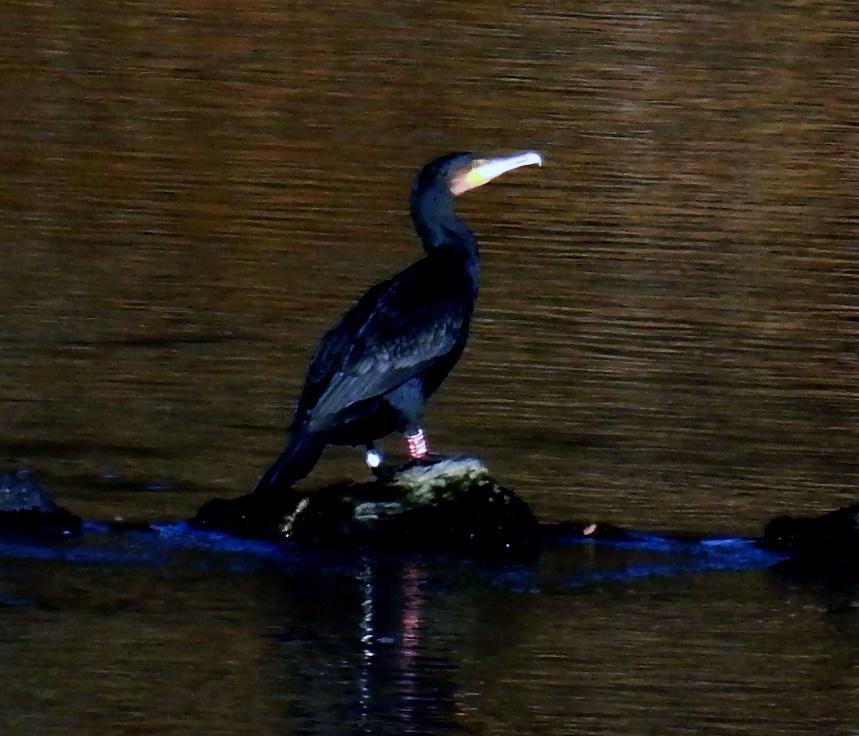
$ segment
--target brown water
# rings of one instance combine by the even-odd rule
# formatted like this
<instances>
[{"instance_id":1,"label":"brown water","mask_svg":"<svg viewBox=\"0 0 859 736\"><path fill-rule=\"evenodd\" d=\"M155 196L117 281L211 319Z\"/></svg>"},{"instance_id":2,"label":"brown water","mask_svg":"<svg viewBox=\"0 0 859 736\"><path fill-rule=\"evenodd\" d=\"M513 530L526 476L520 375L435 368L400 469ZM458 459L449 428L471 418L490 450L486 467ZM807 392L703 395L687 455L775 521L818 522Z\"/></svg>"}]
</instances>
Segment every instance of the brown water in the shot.
<instances>
[{"instance_id":1,"label":"brown water","mask_svg":"<svg viewBox=\"0 0 859 736\"><path fill-rule=\"evenodd\" d=\"M247 490L277 451L314 342L359 293L418 257L405 203L414 170L448 150L542 150L547 162L469 195L460 208L482 241L483 285L470 348L428 413L427 429L435 450L475 452L544 519L597 518L639 528L753 535L775 513L817 513L857 499L859 430L859 126L859 10L849 2L384 3L44 2L21 0L0 7L0 239L0 457L5 467L29 466L63 503L87 518L181 519L210 497ZM4 733L382 733L858 733L855 600L783 584L764 572L710 574L572 592L556 582L538 593L455 578L437 589L434 575L420 569L379 574L378 607L399 633L372 653L361 643L369 573L315 578L260 570L244 574L114 569L9 561L0 588L31 603L0 614L0 648L5 667ZM310 483L359 473L361 459L345 449L329 451Z\"/></svg>"}]
</instances>

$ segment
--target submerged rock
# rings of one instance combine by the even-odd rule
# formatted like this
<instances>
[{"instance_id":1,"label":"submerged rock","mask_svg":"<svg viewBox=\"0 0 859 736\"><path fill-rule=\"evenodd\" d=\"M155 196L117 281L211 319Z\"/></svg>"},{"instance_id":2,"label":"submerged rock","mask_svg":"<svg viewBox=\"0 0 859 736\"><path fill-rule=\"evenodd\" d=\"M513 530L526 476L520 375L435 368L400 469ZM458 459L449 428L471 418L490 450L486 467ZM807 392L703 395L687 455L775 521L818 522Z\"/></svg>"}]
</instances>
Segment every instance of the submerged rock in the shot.
<instances>
[{"instance_id":1,"label":"submerged rock","mask_svg":"<svg viewBox=\"0 0 859 736\"><path fill-rule=\"evenodd\" d=\"M229 500L216 499L204 505L191 521L192 526L253 538L289 540L309 545L342 546L461 555L483 560L528 562L538 557L540 547L538 523L527 505L512 492L499 486L482 463L475 458L450 458L430 463L407 464L388 477L361 483L342 483L308 492L294 492L272 495L252 494Z\"/></svg>"},{"instance_id":2,"label":"submerged rock","mask_svg":"<svg viewBox=\"0 0 859 736\"><path fill-rule=\"evenodd\" d=\"M557 544L562 544L571 540L582 541L607 542L639 542L643 539L641 533L631 531L606 522L598 522L565 521L543 525L542 536L548 543Z\"/></svg>"},{"instance_id":3,"label":"submerged rock","mask_svg":"<svg viewBox=\"0 0 859 736\"><path fill-rule=\"evenodd\" d=\"M815 517L799 517L783 516L775 518L767 524L760 542L761 547L789 556L789 567L798 567L823 573L832 572L856 571L859 564L859 505L852 505Z\"/></svg>"},{"instance_id":4,"label":"submerged rock","mask_svg":"<svg viewBox=\"0 0 859 736\"><path fill-rule=\"evenodd\" d=\"M58 507L48 493L32 479L27 471L20 470L16 472L0 475L0 534L7 536L15 536L33 538L46 541L80 536L82 523L81 519L63 508Z\"/></svg>"}]
</instances>

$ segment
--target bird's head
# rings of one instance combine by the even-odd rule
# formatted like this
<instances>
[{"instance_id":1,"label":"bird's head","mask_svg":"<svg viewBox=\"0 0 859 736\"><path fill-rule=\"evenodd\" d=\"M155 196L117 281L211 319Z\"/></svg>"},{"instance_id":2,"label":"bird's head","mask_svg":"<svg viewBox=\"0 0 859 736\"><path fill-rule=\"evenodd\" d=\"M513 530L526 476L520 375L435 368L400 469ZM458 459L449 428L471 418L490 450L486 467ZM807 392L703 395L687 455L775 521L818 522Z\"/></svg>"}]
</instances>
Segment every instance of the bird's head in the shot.
<instances>
[{"instance_id":1,"label":"bird's head","mask_svg":"<svg viewBox=\"0 0 859 736\"><path fill-rule=\"evenodd\" d=\"M529 151L507 156L487 158L471 153L451 153L434 160L422 168L415 180L411 195L410 206L413 221L418 234L428 252L454 247L472 258L476 257L476 241L467 226L454 215L454 198L480 186L509 171L532 164L542 165L542 157L537 152Z\"/></svg>"},{"instance_id":2,"label":"bird's head","mask_svg":"<svg viewBox=\"0 0 859 736\"><path fill-rule=\"evenodd\" d=\"M483 185L509 171L528 165L542 165L542 156L533 150L506 156L488 158L472 153L459 152L447 154L427 164L419 173L415 182L415 190L426 190L438 187L440 183L455 197Z\"/></svg>"}]
</instances>

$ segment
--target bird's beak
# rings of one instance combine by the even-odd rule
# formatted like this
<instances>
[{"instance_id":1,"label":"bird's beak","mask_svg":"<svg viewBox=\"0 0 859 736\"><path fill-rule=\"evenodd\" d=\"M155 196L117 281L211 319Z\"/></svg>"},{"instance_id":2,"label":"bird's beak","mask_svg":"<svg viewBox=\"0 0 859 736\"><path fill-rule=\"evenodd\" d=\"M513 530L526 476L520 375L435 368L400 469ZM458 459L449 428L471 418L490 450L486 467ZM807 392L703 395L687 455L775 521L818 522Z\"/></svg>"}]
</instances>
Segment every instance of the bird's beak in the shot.
<instances>
[{"instance_id":1,"label":"bird's beak","mask_svg":"<svg viewBox=\"0 0 859 736\"><path fill-rule=\"evenodd\" d=\"M463 193L483 185L505 173L518 168L529 165L535 165L542 166L542 157L538 152L529 151L508 156L486 159L478 159L473 162L470 168L457 173L451 180L450 189L454 196L458 196Z\"/></svg>"}]
</instances>

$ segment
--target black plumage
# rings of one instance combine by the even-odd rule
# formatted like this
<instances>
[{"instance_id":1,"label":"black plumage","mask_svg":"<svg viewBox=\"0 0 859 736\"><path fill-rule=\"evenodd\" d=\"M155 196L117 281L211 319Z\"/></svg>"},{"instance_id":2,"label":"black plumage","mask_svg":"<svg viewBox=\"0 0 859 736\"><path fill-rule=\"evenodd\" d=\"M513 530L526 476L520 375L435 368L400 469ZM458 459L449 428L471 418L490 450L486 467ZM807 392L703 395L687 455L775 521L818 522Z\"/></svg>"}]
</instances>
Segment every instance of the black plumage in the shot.
<instances>
[{"instance_id":1,"label":"black plumage","mask_svg":"<svg viewBox=\"0 0 859 736\"><path fill-rule=\"evenodd\" d=\"M371 446L376 440L394 432L410 434L418 431L425 403L444 380L464 350L478 289L479 261L476 238L454 212L454 197L518 166L542 163L539 155L531 152L502 158L482 159L467 153L448 154L426 165L416 177L410 201L413 223L428 255L399 273L368 290L329 332L323 337L311 361L290 429L290 437L286 449L258 482L255 492L265 492L289 487L310 472L327 444Z\"/></svg>"}]
</instances>

